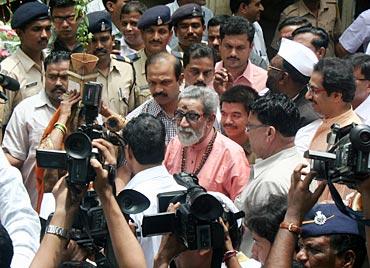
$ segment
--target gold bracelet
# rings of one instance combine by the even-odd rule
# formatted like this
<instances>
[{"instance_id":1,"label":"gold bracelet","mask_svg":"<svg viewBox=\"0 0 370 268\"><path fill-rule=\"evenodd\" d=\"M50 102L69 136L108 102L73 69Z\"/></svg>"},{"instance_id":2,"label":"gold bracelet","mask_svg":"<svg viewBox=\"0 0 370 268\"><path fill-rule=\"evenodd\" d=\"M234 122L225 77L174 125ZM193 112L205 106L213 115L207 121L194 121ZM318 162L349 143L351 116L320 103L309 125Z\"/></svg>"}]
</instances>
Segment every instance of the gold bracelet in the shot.
<instances>
[{"instance_id":1,"label":"gold bracelet","mask_svg":"<svg viewBox=\"0 0 370 268\"><path fill-rule=\"evenodd\" d=\"M62 123L55 123L54 126L54 128L57 128L60 129L65 135L67 131L67 127Z\"/></svg>"},{"instance_id":2,"label":"gold bracelet","mask_svg":"<svg viewBox=\"0 0 370 268\"><path fill-rule=\"evenodd\" d=\"M60 130L64 136L66 134L65 130L59 125L55 124L57 125L54 125L54 128Z\"/></svg>"}]
</instances>

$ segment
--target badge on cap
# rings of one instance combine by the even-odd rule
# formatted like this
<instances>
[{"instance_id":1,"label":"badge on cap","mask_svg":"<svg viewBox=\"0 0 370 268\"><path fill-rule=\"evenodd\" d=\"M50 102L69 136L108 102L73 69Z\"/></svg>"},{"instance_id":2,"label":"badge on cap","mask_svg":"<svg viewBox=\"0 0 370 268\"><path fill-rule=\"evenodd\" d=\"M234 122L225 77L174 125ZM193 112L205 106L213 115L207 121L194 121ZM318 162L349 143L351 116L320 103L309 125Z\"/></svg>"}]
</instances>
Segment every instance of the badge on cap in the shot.
<instances>
[{"instance_id":1,"label":"badge on cap","mask_svg":"<svg viewBox=\"0 0 370 268\"><path fill-rule=\"evenodd\" d=\"M107 31L106 30L106 26L104 20L101 24L101 32Z\"/></svg>"},{"instance_id":2,"label":"badge on cap","mask_svg":"<svg viewBox=\"0 0 370 268\"><path fill-rule=\"evenodd\" d=\"M196 7L193 7L192 16L194 16L194 17L198 15L197 10L196 12Z\"/></svg>"},{"instance_id":3,"label":"badge on cap","mask_svg":"<svg viewBox=\"0 0 370 268\"><path fill-rule=\"evenodd\" d=\"M158 16L157 23L157 25L162 25L163 23L163 21L160 16Z\"/></svg>"}]
</instances>

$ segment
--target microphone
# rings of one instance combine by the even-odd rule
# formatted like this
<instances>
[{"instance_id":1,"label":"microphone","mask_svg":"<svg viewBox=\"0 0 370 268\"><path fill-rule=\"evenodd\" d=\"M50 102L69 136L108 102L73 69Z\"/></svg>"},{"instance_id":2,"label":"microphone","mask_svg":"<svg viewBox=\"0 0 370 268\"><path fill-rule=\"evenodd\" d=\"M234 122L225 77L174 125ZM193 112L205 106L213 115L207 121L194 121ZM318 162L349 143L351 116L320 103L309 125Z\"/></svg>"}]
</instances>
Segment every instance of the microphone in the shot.
<instances>
[{"instance_id":1,"label":"microphone","mask_svg":"<svg viewBox=\"0 0 370 268\"><path fill-rule=\"evenodd\" d=\"M20 89L20 85L18 81L6 75L0 73L0 86L1 86L5 89L12 91L18 91Z\"/></svg>"}]
</instances>

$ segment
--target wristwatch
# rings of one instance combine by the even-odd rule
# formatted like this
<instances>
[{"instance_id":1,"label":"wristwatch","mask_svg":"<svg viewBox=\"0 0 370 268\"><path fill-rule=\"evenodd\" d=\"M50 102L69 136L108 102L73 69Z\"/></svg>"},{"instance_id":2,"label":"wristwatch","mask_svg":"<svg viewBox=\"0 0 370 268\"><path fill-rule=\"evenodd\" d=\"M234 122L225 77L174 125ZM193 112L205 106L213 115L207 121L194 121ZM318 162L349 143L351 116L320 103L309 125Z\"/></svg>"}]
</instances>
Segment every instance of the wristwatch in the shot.
<instances>
[{"instance_id":1,"label":"wristwatch","mask_svg":"<svg viewBox=\"0 0 370 268\"><path fill-rule=\"evenodd\" d=\"M48 225L45 230L45 233L53 234L60 237L65 239L68 240L70 239L70 235L68 231L65 229L61 227L54 225Z\"/></svg>"}]
</instances>

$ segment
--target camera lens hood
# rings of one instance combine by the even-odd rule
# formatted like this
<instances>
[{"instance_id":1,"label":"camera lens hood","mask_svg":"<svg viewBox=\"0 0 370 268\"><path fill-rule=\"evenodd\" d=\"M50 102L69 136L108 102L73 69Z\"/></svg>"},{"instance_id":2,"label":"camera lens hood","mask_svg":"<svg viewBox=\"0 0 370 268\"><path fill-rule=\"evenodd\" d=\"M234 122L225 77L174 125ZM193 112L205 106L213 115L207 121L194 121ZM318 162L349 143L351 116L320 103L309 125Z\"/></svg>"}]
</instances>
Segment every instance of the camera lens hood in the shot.
<instances>
[{"instance_id":1,"label":"camera lens hood","mask_svg":"<svg viewBox=\"0 0 370 268\"><path fill-rule=\"evenodd\" d=\"M353 145L354 148L360 151L365 152L370 152L370 126L362 124L359 124L352 128L351 132L350 133L350 140Z\"/></svg>"},{"instance_id":2,"label":"camera lens hood","mask_svg":"<svg viewBox=\"0 0 370 268\"><path fill-rule=\"evenodd\" d=\"M68 155L73 158L78 159L84 159L90 157L92 150L92 146L90 138L85 133L81 132L74 132L68 136L65 142L65 150Z\"/></svg>"}]
</instances>

